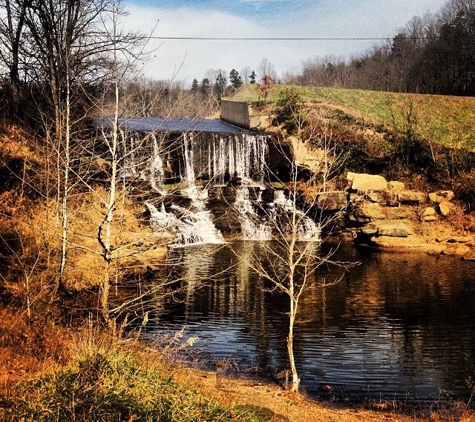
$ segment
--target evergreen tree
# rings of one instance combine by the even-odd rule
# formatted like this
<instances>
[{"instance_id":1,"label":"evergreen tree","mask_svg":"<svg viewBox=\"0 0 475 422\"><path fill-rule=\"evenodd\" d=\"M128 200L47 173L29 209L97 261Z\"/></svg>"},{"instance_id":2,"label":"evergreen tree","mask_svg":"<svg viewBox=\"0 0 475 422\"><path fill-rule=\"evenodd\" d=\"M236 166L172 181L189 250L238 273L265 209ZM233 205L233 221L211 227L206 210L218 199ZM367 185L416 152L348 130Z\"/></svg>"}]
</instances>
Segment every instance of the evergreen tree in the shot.
<instances>
[{"instance_id":1,"label":"evergreen tree","mask_svg":"<svg viewBox=\"0 0 475 422\"><path fill-rule=\"evenodd\" d=\"M251 84L255 84L256 82L256 74L254 70L253 70L250 75L249 78Z\"/></svg>"},{"instance_id":2,"label":"evergreen tree","mask_svg":"<svg viewBox=\"0 0 475 422\"><path fill-rule=\"evenodd\" d=\"M237 70L233 69L234 70L231 70L229 78L231 86L232 87L234 91L238 89L243 84L242 79Z\"/></svg>"},{"instance_id":3,"label":"evergreen tree","mask_svg":"<svg viewBox=\"0 0 475 422\"><path fill-rule=\"evenodd\" d=\"M204 95L208 93L210 88L210 82L208 78L204 78L201 83L200 92Z\"/></svg>"},{"instance_id":4,"label":"evergreen tree","mask_svg":"<svg viewBox=\"0 0 475 422\"><path fill-rule=\"evenodd\" d=\"M219 100L225 95L225 94L227 83L226 77L220 72L217 76L216 79L215 83L214 88L215 93Z\"/></svg>"},{"instance_id":5,"label":"evergreen tree","mask_svg":"<svg viewBox=\"0 0 475 422\"><path fill-rule=\"evenodd\" d=\"M198 91L199 84L197 79L195 77L192 82L191 89L191 91L195 92Z\"/></svg>"}]
</instances>

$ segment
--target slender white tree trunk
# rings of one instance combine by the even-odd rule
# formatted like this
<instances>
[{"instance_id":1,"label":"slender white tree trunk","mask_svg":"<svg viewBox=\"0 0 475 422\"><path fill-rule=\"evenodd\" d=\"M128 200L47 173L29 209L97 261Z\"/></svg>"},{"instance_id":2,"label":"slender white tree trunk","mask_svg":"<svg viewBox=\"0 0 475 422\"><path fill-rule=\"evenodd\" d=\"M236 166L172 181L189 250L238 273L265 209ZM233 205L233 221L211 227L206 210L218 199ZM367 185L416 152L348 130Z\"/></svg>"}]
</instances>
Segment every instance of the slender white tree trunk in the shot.
<instances>
[{"instance_id":1,"label":"slender white tree trunk","mask_svg":"<svg viewBox=\"0 0 475 422\"><path fill-rule=\"evenodd\" d=\"M292 377L292 381L290 391L297 393L299 392L300 380L297 370L295 362L294 351L294 329L295 321L297 313L297 302L294 298L290 298L290 307L289 324L289 328L287 342L287 348L290 367Z\"/></svg>"}]
</instances>

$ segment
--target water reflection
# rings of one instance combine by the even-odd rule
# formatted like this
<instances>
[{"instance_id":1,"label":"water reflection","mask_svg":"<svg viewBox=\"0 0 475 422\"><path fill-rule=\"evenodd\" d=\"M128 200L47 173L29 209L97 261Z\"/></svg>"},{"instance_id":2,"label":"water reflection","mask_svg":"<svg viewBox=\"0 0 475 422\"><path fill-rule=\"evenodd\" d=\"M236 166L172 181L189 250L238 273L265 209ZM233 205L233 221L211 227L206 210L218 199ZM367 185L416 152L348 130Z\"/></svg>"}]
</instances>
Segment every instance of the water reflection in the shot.
<instances>
[{"instance_id":1,"label":"water reflection","mask_svg":"<svg viewBox=\"0 0 475 422\"><path fill-rule=\"evenodd\" d=\"M472 264L449 257L431 257L419 254L384 254L342 245L334 256L335 260L351 262L360 261L361 265L348 270L325 264L316 270L309 287L301 300L295 340L295 354L304 389L316 394L322 384L331 384L335 391L344 391L346 395L399 398L436 399L445 394L461 398L468 395L467 380L474 376L475 346L475 278ZM251 242L235 242L226 247L204 246L171 251L170 260L179 263L170 270L184 291L180 301L170 301L158 310L148 329L148 335L157 335L185 327L187 335L200 337L198 345L208 358L218 360L232 360L244 367L270 368L274 372L287 368L286 344L288 304L285 295L266 291L266 281L254 274L243 257L259 252L259 244ZM341 277L339 284L331 283Z\"/></svg>"}]
</instances>

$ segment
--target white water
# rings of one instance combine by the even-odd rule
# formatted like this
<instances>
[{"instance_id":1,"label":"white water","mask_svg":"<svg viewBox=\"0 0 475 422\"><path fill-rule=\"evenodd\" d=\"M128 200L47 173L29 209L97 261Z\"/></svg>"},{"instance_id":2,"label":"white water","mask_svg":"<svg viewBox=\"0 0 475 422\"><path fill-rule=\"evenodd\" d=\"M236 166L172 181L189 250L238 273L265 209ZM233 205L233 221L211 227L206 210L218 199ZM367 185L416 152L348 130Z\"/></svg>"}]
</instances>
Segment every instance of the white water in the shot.
<instances>
[{"instance_id":1,"label":"white water","mask_svg":"<svg viewBox=\"0 0 475 422\"><path fill-rule=\"evenodd\" d=\"M289 216L294 217L297 225L297 233L299 241L320 241L321 230L319 226L309 217L303 212L297 209L290 199L286 197L284 191L280 190L276 190L274 194L275 195L274 204L274 213L283 212L287 213Z\"/></svg>"},{"instance_id":2,"label":"white water","mask_svg":"<svg viewBox=\"0 0 475 422\"><path fill-rule=\"evenodd\" d=\"M272 240L272 227L267 220L258 215L252 203L249 198L249 189L245 187L237 188L236 200L234 205L242 217L241 223L243 239L246 240Z\"/></svg>"},{"instance_id":3,"label":"white water","mask_svg":"<svg viewBox=\"0 0 475 422\"><path fill-rule=\"evenodd\" d=\"M210 180L214 180L216 184L224 184L226 174L234 178L238 178L242 181L246 182L263 182L265 177L267 162L268 147L266 137L245 134L241 136L225 137L220 137L211 141L211 145L207 149L207 167Z\"/></svg>"},{"instance_id":4,"label":"white water","mask_svg":"<svg viewBox=\"0 0 475 422\"><path fill-rule=\"evenodd\" d=\"M151 225L154 232L168 231L173 233L177 238L177 244L183 246L195 244L206 243L215 244L224 243L224 239L222 235L214 226L212 222L208 211L200 211L194 212L182 207L175 205L172 206L172 212L166 212L164 205L160 211L154 205L146 203L151 215Z\"/></svg>"},{"instance_id":5,"label":"white water","mask_svg":"<svg viewBox=\"0 0 475 422\"><path fill-rule=\"evenodd\" d=\"M214 185L225 185L226 176L238 183L235 204L228 204L235 207L239 213L243 239L267 241L272 239L272 221L278 213L294 213L298 223L297 229L299 240L308 241L319 240L320 228L302 212L294 210L291 203L285 196L283 191L275 191L275 203L267 204L265 211L261 200L250 200L249 187L262 189L266 176L268 145L265 137L251 135L214 137L207 143L195 141L192 134L184 134L182 147L183 159L183 170L181 176L184 187L180 192L192 201L187 209L174 204L166 211L164 206L159 211L152 204L147 204L151 214L151 224L154 231L170 231L176 235L178 245L188 245L202 243L224 243L222 233L214 226L212 214L206 208L208 190L196 185L196 174L198 169L200 174L207 174L209 181ZM150 182L153 190L165 195L163 187L165 170L156 138L152 136L153 147L150 168ZM199 168L207 164L207 169Z\"/></svg>"},{"instance_id":6,"label":"white water","mask_svg":"<svg viewBox=\"0 0 475 422\"><path fill-rule=\"evenodd\" d=\"M156 137L152 134L151 138L153 147L153 157L152 161L150 165L150 183L153 189L162 194L166 193L163 191L164 176L165 173L164 168L164 164L162 159L160 155L160 151Z\"/></svg>"}]
</instances>

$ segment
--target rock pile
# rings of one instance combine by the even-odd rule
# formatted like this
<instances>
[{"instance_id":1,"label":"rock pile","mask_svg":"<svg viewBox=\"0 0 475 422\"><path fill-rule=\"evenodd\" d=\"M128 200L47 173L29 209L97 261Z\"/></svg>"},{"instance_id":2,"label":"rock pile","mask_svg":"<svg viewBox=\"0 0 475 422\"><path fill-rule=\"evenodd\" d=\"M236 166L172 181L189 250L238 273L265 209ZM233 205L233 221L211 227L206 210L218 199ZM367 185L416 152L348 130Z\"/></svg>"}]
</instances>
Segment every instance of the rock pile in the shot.
<instances>
[{"instance_id":1,"label":"rock pile","mask_svg":"<svg viewBox=\"0 0 475 422\"><path fill-rule=\"evenodd\" d=\"M428 193L406 189L404 183L397 181L388 181L382 176L349 172L347 176L348 184L348 190L322 193L317 198L317 206L328 211L344 210L345 222L346 229L352 232L357 242L381 248L391 248L420 250L434 254L457 255L469 260L475 260L475 240L473 236L457 236L447 220L457 207L454 203L455 196L452 191L440 191Z\"/></svg>"}]
</instances>

